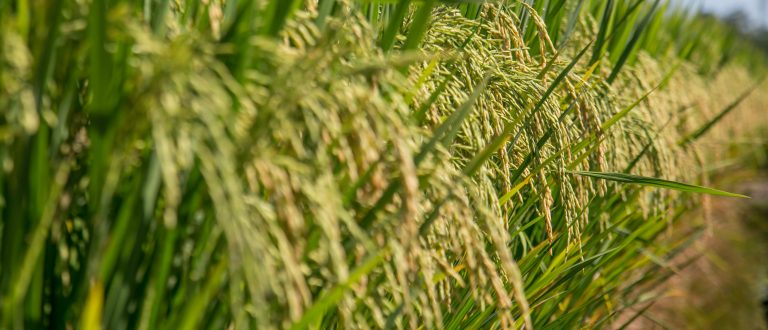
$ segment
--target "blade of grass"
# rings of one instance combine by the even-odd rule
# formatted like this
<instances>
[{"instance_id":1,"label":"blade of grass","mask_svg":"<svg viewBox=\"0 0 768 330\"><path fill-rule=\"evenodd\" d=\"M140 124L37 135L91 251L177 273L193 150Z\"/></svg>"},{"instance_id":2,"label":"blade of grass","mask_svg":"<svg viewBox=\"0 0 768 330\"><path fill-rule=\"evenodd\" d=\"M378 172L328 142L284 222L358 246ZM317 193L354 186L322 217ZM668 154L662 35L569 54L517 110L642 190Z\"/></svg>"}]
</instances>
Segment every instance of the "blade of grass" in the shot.
<instances>
[{"instance_id":1,"label":"blade of grass","mask_svg":"<svg viewBox=\"0 0 768 330\"><path fill-rule=\"evenodd\" d=\"M607 80L608 84L612 84L614 82L630 55L634 53L636 45L654 15L660 15L656 10L661 0L656 0L653 4L650 10L636 28L628 44L624 46L621 54L610 75Z\"/></svg>"},{"instance_id":2,"label":"blade of grass","mask_svg":"<svg viewBox=\"0 0 768 330\"><path fill-rule=\"evenodd\" d=\"M655 178L634 175L621 173L595 172L591 171L568 171L569 173L593 178L629 184L633 184L675 190L684 192L722 196L744 198L750 198L747 196L728 192L711 188L683 183Z\"/></svg>"},{"instance_id":3,"label":"blade of grass","mask_svg":"<svg viewBox=\"0 0 768 330\"><path fill-rule=\"evenodd\" d=\"M764 82L768 76L765 76L757 81L753 86L743 93L713 118L679 142L680 145L686 145L700 138L704 135L727 115L734 110Z\"/></svg>"}]
</instances>

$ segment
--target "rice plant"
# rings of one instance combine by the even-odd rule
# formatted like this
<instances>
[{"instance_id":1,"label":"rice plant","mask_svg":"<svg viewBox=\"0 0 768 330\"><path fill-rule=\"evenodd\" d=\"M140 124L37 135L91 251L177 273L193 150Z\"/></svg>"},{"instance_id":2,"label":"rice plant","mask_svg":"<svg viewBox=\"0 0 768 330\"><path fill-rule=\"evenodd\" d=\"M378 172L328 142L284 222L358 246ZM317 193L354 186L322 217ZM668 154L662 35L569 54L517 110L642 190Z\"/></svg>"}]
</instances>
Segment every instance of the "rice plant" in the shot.
<instances>
[{"instance_id":1,"label":"rice plant","mask_svg":"<svg viewBox=\"0 0 768 330\"><path fill-rule=\"evenodd\" d=\"M733 119L756 117L768 98L752 91L761 87L766 60L722 25L669 7L667 1L436 1L253 0L165 1L82 0L0 2L0 110L0 324L1 328L259 328L616 328L629 308L653 299L649 290L674 272L672 257L695 239L702 229L666 236L704 194L744 197L707 187L711 159L740 159L726 143L712 148L707 140L758 133L759 124L734 126Z\"/></svg>"}]
</instances>

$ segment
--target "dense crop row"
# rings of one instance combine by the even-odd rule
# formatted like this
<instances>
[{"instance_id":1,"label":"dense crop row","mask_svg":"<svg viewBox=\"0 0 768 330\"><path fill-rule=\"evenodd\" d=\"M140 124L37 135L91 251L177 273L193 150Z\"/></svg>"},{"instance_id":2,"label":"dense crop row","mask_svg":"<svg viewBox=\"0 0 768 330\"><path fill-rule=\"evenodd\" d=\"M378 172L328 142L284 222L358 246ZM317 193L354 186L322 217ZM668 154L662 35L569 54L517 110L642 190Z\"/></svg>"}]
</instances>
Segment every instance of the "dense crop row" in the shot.
<instances>
[{"instance_id":1,"label":"dense crop row","mask_svg":"<svg viewBox=\"0 0 768 330\"><path fill-rule=\"evenodd\" d=\"M0 166L0 327L151 328L387 328L539 328L616 327L633 317L626 309L649 300L648 290L671 273L669 259L697 237L694 233L661 238L704 194L733 195L705 187L712 160L738 160L743 152L728 141L754 133L759 121L730 125L732 117L750 118L755 112L735 113L743 102L756 109L768 102L762 95L749 97L765 67L763 57L716 22L671 9L665 1L558 0L481 2L296 0L18 1L0 3Z\"/></svg>"}]
</instances>

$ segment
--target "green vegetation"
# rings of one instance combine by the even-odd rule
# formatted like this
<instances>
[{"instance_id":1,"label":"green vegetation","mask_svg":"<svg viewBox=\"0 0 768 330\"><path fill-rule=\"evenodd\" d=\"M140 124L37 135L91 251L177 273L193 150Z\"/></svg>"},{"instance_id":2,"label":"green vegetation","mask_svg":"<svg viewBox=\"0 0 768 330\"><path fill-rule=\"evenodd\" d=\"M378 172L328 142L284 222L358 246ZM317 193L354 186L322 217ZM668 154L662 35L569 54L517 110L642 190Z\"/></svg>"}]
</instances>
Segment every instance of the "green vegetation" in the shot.
<instances>
[{"instance_id":1,"label":"green vegetation","mask_svg":"<svg viewBox=\"0 0 768 330\"><path fill-rule=\"evenodd\" d=\"M739 105L768 103L764 96L746 93L761 86L764 57L718 22L671 10L667 1L530 0L519 1L176 0L93 0L87 1L21 0L0 3L0 240L0 328L258 328L576 328L617 327L626 309L654 298L645 293L673 273L667 262L696 238L696 233L661 237L705 194L735 195L706 187L711 160L738 162L740 149L702 143L723 136L733 139L758 131L753 126L728 126Z\"/></svg>"}]
</instances>

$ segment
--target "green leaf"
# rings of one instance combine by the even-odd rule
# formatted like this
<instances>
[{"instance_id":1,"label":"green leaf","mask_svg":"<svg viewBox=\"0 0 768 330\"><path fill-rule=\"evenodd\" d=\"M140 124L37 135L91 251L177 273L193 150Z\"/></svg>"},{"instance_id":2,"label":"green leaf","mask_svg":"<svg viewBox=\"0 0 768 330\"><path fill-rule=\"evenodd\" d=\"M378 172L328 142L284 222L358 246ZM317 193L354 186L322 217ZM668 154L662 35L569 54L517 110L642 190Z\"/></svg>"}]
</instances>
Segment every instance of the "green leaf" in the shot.
<instances>
[{"instance_id":1,"label":"green leaf","mask_svg":"<svg viewBox=\"0 0 768 330\"><path fill-rule=\"evenodd\" d=\"M765 81L768 76L765 76L759 80L756 84L742 94L735 100L731 103L717 115L708 122L679 142L680 145L685 145L696 140L707 133L713 126L721 120L728 114L738 107L747 97Z\"/></svg>"},{"instance_id":2,"label":"green leaf","mask_svg":"<svg viewBox=\"0 0 768 330\"><path fill-rule=\"evenodd\" d=\"M436 3L434 0L429 0L421 4L415 14L413 21L410 26L408 36L403 50L414 50L418 49L424 36L431 21L432 11Z\"/></svg>"},{"instance_id":3,"label":"green leaf","mask_svg":"<svg viewBox=\"0 0 768 330\"><path fill-rule=\"evenodd\" d=\"M629 57L635 50L635 46L640 39L646 27L651 20L657 13L656 10L660 0L656 0L648 13L636 28L629 43L624 47L622 52L609 77L607 80L610 85L616 78Z\"/></svg>"},{"instance_id":4,"label":"green leaf","mask_svg":"<svg viewBox=\"0 0 768 330\"><path fill-rule=\"evenodd\" d=\"M267 8L266 23L263 28L266 35L275 36L281 31L286 21L301 3L295 0L272 0Z\"/></svg>"},{"instance_id":5,"label":"green leaf","mask_svg":"<svg viewBox=\"0 0 768 330\"><path fill-rule=\"evenodd\" d=\"M613 0L608 0L605 4L600 26L591 59L589 63L591 64L596 62L602 57L604 46L606 39L606 35L608 32L610 25L611 18L613 14Z\"/></svg>"},{"instance_id":6,"label":"green leaf","mask_svg":"<svg viewBox=\"0 0 768 330\"><path fill-rule=\"evenodd\" d=\"M747 196L728 192L711 188L683 183L661 179L620 173L581 171L568 171L569 173L588 177L623 183L655 187L693 193L705 194L730 197L750 198Z\"/></svg>"},{"instance_id":7,"label":"green leaf","mask_svg":"<svg viewBox=\"0 0 768 330\"><path fill-rule=\"evenodd\" d=\"M388 21L387 26L382 35L380 41L381 47L385 52L391 50L394 44L396 36L400 30L400 29L410 6L411 0L400 0L396 6Z\"/></svg>"}]
</instances>

